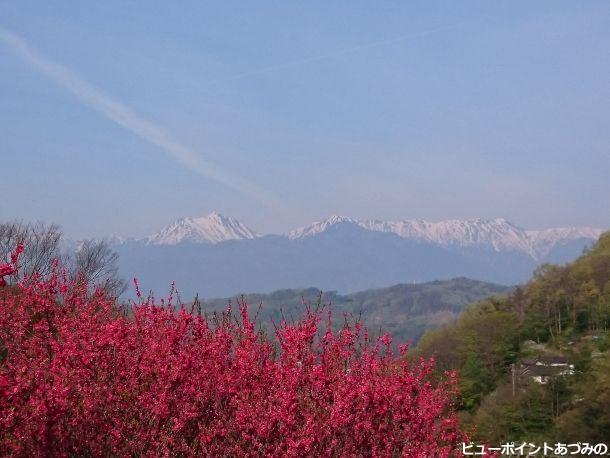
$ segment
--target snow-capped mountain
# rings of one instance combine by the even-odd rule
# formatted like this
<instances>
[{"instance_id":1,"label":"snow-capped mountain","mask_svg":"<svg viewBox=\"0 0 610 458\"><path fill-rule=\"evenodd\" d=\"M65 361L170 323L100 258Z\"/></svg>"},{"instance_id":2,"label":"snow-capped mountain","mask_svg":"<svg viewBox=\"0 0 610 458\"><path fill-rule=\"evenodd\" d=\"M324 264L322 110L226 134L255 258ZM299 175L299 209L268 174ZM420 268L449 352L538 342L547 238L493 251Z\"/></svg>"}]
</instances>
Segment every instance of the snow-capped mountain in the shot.
<instances>
[{"instance_id":1,"label":"snow-capped mountain","mask_svg":"<svg viewBox=\"0 0 610 458\"><path fill-rule=\"evenodd\" d=\"M287 236L290 240L295 240L313 236L321 233L338 224L349 223L347 224L359 225L359 222L348 217L334 215L327 219L322 221L312 223L312 224L296 229L288 233Z\"/></svg>"},{"instance_id":2,"label":"snow-capped mountain","mask_svg":"<svg viewBox=\"0 0 610 458\"><path fill-rule=\"evenodd\" d=\"M184 242L214 244L230 240L252 239L258 237L256 233L248 227L236 219L213 212L206 216L193 218L189 217L179 219L157 233L147 238L147 243L154 245L175 245Z\"/></svg>"},{"instance_id":3,"label":"snow-capped mountain","mask_svg":"<svg viewBox=\"0 0 610 458\"><path fill-rule=\"evenodd\" d=\"M540 259L547 255L555 246L571 241L581 239L597 240L603 231L595 228L585 227L556 228L541 230L526 230L517 226L502 218L490 220L477 219L463 220L447 220L436 222L425 221L421 219L397 221L365 220L356 220L342 216L333 216L325 220L317 222L290 232L286 235L292 240L315 236L338 224L353 224L370 231L379 232L393 233L405 239L409 239L447 247L453 246L462 247L487 247L497 251L516 251L525 253L535 259Z\"/></svg>"},{"instance_id":4,"label":"snow-capped mountain","mask_svg":"<svg viewBox=\"0 0 610 458\"><path fill-rule=\"evenodd\" d=\"M568 227L564 228L555 228L540 230L530 230L526 231L527 235L530 240L532 245L533 255L534 259L540 259L547 255L554 247L568 243L570 241L584 239L597 240L604 231L602 229L587 227Z\"/></svg>"},{"instance_id":5,"label":"snow-capped mountain","mask_svg":"<svg viewBox=\"0 0 610 458\"><path fill-rule=\"evenodd\" d=\"M205 217L180 219L156 234L141 240L129 239L112 247L119 253L121 273L127 278L137 275L144 287L168 284L175 280L185 296L200 292L208 296L221 296L250 291L266 292L284 288L315 286L324 289L347 292L399 283L419 282L457 277L466 277L509 285L526 281L539 264L548 262L558 264L572 261L597 240L602 230L584 227L526 230L503 219L450 220L433 222L418 219L398 221L358 220L342 216L334 216L281 235L260 236L243 224L232 218L213 213Z\"/></svg>"},{"instance_id":6,"label":"snow-capped mountain","mask_svg":"<svg viewBox=\"0 0 610 458\"><path fill-rule=\"evenodd\" d=\"M433 222L419 219L396 221L368 220L358 220L343 216L334 215L327 219L315 222L289 232L285 236L291 240L304 239L321 234L338 225L349 225L373 232L392 233L406 239L446 247L478 247L489 248L497 252L518 252L523 253L536 260L542 259L556 247L577 240L597 240L603 231L597 228L580 227L555 228L540 230L526 230L502 218L490 220L479 219L457 220L448 220ZM176 245L184 242L214 244L230 240L252 239L259 237L254 231L236 219L214 212L206 216L193 218L181 218L145 240L147 244L158 245Z\"/></svg>"},{"instance_id":7,"label":"snow-capped mountain","mask_svg":"<svg viewBox=\"0 0 610 458\"><path fill-rule=\"evenodd\" d=\"M394 222L382 222L373 220L361 222L362 227L373 230L395 233L403 238L414 239L444 246L488 246L497 251L506 250L515 250L529 252L529 243L524 230L503 219L485 220L480 219L462 220L448 220L437 222L431 222L419 219Z\"/></svg>"}]
</instances>

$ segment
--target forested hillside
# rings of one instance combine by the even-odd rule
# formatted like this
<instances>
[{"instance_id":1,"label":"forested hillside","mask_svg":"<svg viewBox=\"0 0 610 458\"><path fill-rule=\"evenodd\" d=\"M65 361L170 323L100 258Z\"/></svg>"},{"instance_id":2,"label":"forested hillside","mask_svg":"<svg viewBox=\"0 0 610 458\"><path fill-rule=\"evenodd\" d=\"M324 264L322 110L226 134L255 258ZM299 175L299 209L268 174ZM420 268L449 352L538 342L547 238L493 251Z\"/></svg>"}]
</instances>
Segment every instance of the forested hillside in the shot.
<instances>
[{"instance_id":1,"label":"forested hillside","mask_svg":"<svg viewBox=\"0 0 610 458\"><path fill-rule=\"evenodd\" d=\"M456 322L425 334L410 356L435 356L438 370L458 368L460 376L462 420L474 431L474 439L490 441L513 440L544 440L610 442L610 357L608 352L610 316L610 233L605 233L595 245L574 262L564 266L545 265L539 268L530 282L518 288L509 296L488 299L468 307Z\"/></svg>"},{"instance_id":2,"label":"forested hillside","mask_svg":"<svg viewBox=\"0 0 610 458\"><path fill-rule=\"evenodd\" d=\"M341 315L346 314L355 318L362 318L365 324L374 332L382 331L391 333L396 341L404 342L417 340L427 330L455 320L468 304L493 295L504 294L512 291L510 287L464 278L416 284L400 284L385 288L367 290L347 295L341 295L334 291L324 292L316 288L279 290L268 294L247 294L242 297L253 308L262 303L258 318L261 323L279 322L282 316L289 319L301 316L306 304L314 305L318 302L330 305L336 321L340 321ZM225 310L231 298L203 300L203 308L206 312Z\"/></svg>"}]
</instances>

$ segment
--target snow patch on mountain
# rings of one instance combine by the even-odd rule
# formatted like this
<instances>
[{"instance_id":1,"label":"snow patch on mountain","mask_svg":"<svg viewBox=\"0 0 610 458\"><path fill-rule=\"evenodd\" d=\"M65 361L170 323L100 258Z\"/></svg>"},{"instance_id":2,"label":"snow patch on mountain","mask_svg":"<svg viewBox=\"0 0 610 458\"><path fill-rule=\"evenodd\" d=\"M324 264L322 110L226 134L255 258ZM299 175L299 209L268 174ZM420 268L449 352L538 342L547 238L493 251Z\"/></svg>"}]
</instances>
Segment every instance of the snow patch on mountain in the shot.
<instances>
[{"instance_id":1,"label":"snow patch on mountain","mask_svg":"<svg viewBox=\"0 0 610 458\"><path fill-rule=\"evenodd\" d=\"M527 235L531 241L534 252L534 257L537 259L544 257L556 246L565 244L571 241L583 239L597 240L604 231L602 229L587 227L566 227L564 228L553 228L541 230L530 230L526 231Z\"/></svg>"},{"instance_id":2,"label":"snow patch on mountain","mask_svg":"<svg viewBox=\"0 0 610 458\"><path fill-rule=\"evenodd\" d=\"M473 247L489 247L496 251L516 251L525 253L535 259L540 259L547 255L555 246L567 243L572 240L584 239L597 240L603 231L595 228L584 227L557 228L535 231L529 231L519 227L502 218L490 220L479 219L461 220L447 220L436 222L432 222L420 219L397 221L365 220L356 220L342 216L334 216L326 220L317 222L287 233L288 237L293 240L317 235L337 224L353 224L370 231L392 233L406 239L414 240L442 246Z\"/></svg>"},{"instance_id":3,"label":"snow patch on mountain","mask_svg":"<svg viewBox=\"0 0 610 458\"><path fill-rule=\"evenodd\" d=\"M306 226L293 230L286 235L292 240L300 239L317 235L327 230L331 227L338 224L352 224L357 225L359 222L348 217L335 215L323 221L318 221Z\"/></svg>"},{"instance_id":4,"label":"snow patch on mountain","mask_svg":"<svg viewBox=\"0 0 610 458\"><path fill-rule=\"evenodd\" d=\"M359 222L362 227L372 230L395 233L403 238L414 239L445 246L490 246L497 251L516 250L529 252L530 247L524 230L503 219L487 220L480 219L464 220L448 220L437 222L431 222L419 219L394 222L385 222L373 220Z\"/></svg>"},{"instance_id":5,"label":"snow patch on mountain","mask_svg":"<svg viewBox=\"0 0 610 458\"><path fill-rule=\"evenodd\" d=\"M487 220L483 219L449 220L434 222L418 219L397 221L359 220L336 215L322 221L318 221L285 234L291 241L316 236L337 225L352 225L369 231L391 233L395 234L405 239L447 247L478 247L492 249L498 252L514 251L524 253L536 260L542 259L550 253L554 247L564 245L572 241L585 239L596 241L603 231L597 228L580 227L555 228L540 230L525 230L502 218ZM230 240L252 239L260 236L236 219L215 212L203 217L179 219L159 232L145 239L145 243L155 245L174 245L184 242L214 244Z\"/></svg>"},{"instance_id":6,"label":"snow patch on mountain","mask_svg":"<svg viewBox=\"0 0 610 458\"><path fill-rule=\"evenodd\" d=\"M258 237L256 233L248 227L236 219L213 212L206 216L193 218L189 217L179 219L174 222L157 233L147 238L147 243L154 245L175 245L184 242L214 244L230 240L235 240L252 239Z\"/></svg>"}]
</instances>

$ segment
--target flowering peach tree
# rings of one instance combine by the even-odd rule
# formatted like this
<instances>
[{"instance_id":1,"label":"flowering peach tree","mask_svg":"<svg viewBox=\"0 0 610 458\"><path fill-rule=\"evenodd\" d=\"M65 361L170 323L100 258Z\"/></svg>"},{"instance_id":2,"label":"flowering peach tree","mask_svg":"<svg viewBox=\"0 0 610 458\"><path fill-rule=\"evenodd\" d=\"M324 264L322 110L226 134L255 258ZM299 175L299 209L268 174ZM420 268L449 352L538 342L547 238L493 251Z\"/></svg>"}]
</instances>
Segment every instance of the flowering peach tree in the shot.
<instances>
[{"instance_id":1,"label":"flowering peach tree","mask_svg":"<svg viewBox=\"0 0 610 458\"><path fill-rule=\"evenodd\" d=\"M35 276L9 288L3 278L15 272L21 247L17 248L9 264L0 265L0 455L22 456L455 456L463 439L453 408L456 386L455 374L450 374L440 383L430 381L433 361L408 362L402 353L392 353L390 336L370 340L365 328L355 323L334 331L321 311L306 309L299 321L278 323L275 336L265 337L252 323L246 304L240 303L238 315L229 311L212 317L199 316L169 298L161 303L139 297L128 315L100 290L92 294L85 285L69 283L59 271L43 281Z\"/></svg>"}]
</instances>

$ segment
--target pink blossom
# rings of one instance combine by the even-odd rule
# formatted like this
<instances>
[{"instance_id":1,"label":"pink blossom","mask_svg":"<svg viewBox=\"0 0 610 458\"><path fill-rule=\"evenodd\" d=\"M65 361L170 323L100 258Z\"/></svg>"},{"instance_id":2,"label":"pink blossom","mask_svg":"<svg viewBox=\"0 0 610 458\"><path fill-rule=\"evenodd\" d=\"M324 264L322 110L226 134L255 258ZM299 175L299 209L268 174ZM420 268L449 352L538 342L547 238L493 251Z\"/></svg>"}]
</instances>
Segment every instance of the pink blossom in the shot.
<instances>
[{"instance_id":1,"label":"pink blossom","mask_svg":"<svg viewBox=\"0 0 610 458\"><path fill-rule=\"evenodd\" d=\"M0 291L0 455L23 456L178 456L457 456L463 436L452 405L458 387L455 373L439 384L431 382L432 361L415 364L391 351L389 335L370 343L365 326L346 324L339 332L322 325L321 312L308 310L296 323L279 323L275 337L258 333L245 304L240 302L237 318L229 311L205 319L167 301L166 307L140 297L131 314L122 314L116 304L100 291L90 294L86 287L69 283L57 274L45 281L23 281L16 289ZM13 274L19 252L11 265L0 265L0 277Z\"/></svg>"}]
</instances>

